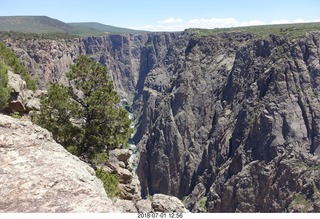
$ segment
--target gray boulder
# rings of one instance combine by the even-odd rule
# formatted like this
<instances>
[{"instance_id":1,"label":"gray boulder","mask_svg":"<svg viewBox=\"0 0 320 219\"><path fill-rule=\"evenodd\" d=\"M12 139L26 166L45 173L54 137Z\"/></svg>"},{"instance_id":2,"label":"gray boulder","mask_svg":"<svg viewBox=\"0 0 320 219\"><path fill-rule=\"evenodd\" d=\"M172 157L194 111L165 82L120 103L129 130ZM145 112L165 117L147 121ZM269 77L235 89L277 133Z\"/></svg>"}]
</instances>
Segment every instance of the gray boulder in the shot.
<instances>
[{"instance_id":1,"label":"gray boulder","mask_svg":"<svg viewBox=\"0 0 320 219\"><path fill-rule=\"evenodd\" d=\"M151 204L154 211L157 212L172 212L185 213L189 212L184 206L182 202L177 198L173 196L171 196L160 194L155 194L153 197L152 202Z\"/></svg>"}]
</instances>

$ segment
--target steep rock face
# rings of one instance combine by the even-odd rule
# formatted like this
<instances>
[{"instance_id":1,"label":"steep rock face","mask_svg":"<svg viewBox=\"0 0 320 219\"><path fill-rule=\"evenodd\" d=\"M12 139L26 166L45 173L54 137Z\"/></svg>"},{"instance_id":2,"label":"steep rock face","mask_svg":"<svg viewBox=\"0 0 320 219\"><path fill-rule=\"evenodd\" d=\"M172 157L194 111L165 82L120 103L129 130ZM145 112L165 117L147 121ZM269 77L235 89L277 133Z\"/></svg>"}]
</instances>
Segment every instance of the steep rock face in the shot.
<instances>
[{"instance_id":1,"label":"steep rock face","mask_svg":"<svg viewBox=\"0 0 320 219\"><path fill-rule=\"evenodd\" d=\"M106 194L101 181L96 177L93 169L76 157L67 152L63 147L55 142L48 131L34 125L30 122L20 121L4 115L0 115L0 179L1 183L0 196L0 212L102 212L121 212L113 204Z\"/></svg>"},{"instance_id":2,"label":"steep rock face","mask_svg":"<svg viewBox=\"0 0 320 219\"><path fill-rule=\"evenodd\" d=\"M105 36L76 39L43 40L39 39L33 40L11 40L9 39L5 41L6 45L14 51L21 61L33 75L37 77L41 87L44 88L49 84L55 82L66 84L67 82L66 74L69 70L69 67L80 54L86 54L107 67L116 89L124 101L132 102L134 97L135 92L139 92L142 88L144 84L144 80L146 76L157 62L167 50L167 46L177 34L171 33L165 33L161 34L147 34L133 35L129 34L117 35L109 35Z\"/></svg>"},{"instance_id":3,"label":"steep rock face","mask_svg":"<svg viewBox=\"0 0 320 219\"><path fill-rule=\"evenodd\" d=\"M35 40L27 40L23 39L14 41L9 39L5 42L8 47L12 49L20 60L25 66L29 71L29 72L37 78L41 88L45 88L49 84L58 82L63 84L67 84L66 74L65 74L68 70L69 65L72 64L74 59L80 54L85 52L85 47L80 39L42 40L37 39Z\"/></svg>"},{"instance_id":4,"label":"steep rock face","mask_svg":"<svg viewBox=\"0 0 320 219\"><path fill-rule=\"evenodd\" d=\"M159 193L174 195L185 200L185 204L193 211L227 212L248 211L274 212L291 211L319 211L319 180L315 177L319 174L318 161L320 135L319 130L319 112L320 32L310 33L303 38L292 40L285 37L272 35L259 39L249 33L225 33L208 36L198 36L183 32L172 33L94 37L79 40L59 41L39 41L48 44L61 43L62 52L75 48L70 52L66 52L67 61L49 56L51 49L46 49L43 53L43 66L56 66L57 71L50 71L53 79L64 83L64 65L81 53L89 54L95 59L108 66L117 89L125 99L130 100L134 92L134 114L138 117L137 132L133 140L138 144L140 152L138 171L143 197ZM40 42L10 42L6 42L20 57L31 70L34 60L38 60L24 46L32 47ZM47 46L35 46L34 55L39 56L44 48L52 48ZM36 67L33 72L39 71L40 78L43 73Z\"/></svg>"},{"instance_id":5,"label":"steep rock face","mask_svg":"<svg viewBox=\"0 0 320 219\"><path fill-rule=\"evenodd\" d=\"M137 140L142 151L138 170L142 187L142 195L157 193L171 194L181 198L187 196L185 201L189 209L198 211L201 200L206 197L205 206L209 212L260 211L265 212L298 211L302 209L297 202L303 202L305 211L318 211L319 183L316 176L319 172L317 157L319 153L319 87L320 33L311 33L299 40L291 40L278 36L272 36L257 40L252 34L238 33L231 33L201 37L191 36L187 43L180 43L179 38L169 45L167 51L148 74L145 80L143 91L140 97L136 99L136 103L141 112ZM307 186L313 189L309 193L303 188ZM307 166L298 168L299 164Z\"/></svg>"}]
</instances>

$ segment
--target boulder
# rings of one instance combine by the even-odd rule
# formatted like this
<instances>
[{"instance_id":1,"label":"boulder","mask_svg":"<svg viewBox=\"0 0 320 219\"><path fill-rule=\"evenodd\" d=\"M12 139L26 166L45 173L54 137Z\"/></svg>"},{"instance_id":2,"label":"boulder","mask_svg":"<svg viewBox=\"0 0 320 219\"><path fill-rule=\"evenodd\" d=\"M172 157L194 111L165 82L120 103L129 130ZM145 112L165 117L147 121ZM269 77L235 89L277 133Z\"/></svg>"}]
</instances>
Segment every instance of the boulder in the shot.
<instances>
[{"instance_id":1,"label":"boulder","mask_svg":"<svg viewBox=\"0 0 320 219\"><path fill-rule=\"evenodd\" d=\"M116 207L122 212L132 213L136 213L137 211L136 207L135 206L134 202L127 200L117 199L114 203L115 207Z\"/></svg>"},{"instance_id":2,"label":"boulder","mask_svg":"<svg viewBox=\"0 0 320 219\"><path fill-rule=\"evenodd\" d=\"M125 163L127 166L128 164L128 159L130 158L131 154L129 150L130 149L114 149L109 152L109 159L112 160L117 160L121 162L121 161Z\"/></svg>"},{"instance_id":3,"label":"boulder","mask_svg":"<svg viewBox=\"0 0 320 219\"><path fill-rule=\"evenodd\" d=\"M25 109L28 111L35 110L39 111L40 109L40 100L38 99L32 99L28 100L25 106Z\"/></svg>"},{"instance_id":4,"label":"boulder","mask_svg":"<svg viewBox=\"0 0 320 219\"><path fill-rule=\"evenodd\" d=\"M9 86L13 89L13 92L20 93L27 89L26 83L19 74L16 74L9 70L8 73L8 77L9 81L8 82Z\"/></svg>"},{"instance_id":5,"label":"boulder","mask_svg":"<svg viewBox=\"0 0 320 219\"><path fill-rule=\"evenodd\" d=\"M151 200L149 199L140 199L142 200L138 200L136 203L136 208L139 213L148 213L153 211L152 208L151 204L152 204Z\"/></svg>"},{"instance_id":6,"label":"boulder","mask_svg":"<svg viewBox=\"0 0 320 219\"><path fill-rule=\"evenodd\" d=\"M45 92L40 90L33 92L32 90L28 90L26 84L26 82L22 79L21 75L8 71L9 80L8 84L12 89L12 91L9 104L9 108L11 112L15 112L24 113L28 112L32 110L40 110L40 99L39 99L42 93L46 93Z\"/></svg>"},{"instance_id":7,"label":"boulder","mask_svg":"<svg viewBox=\"0 0 320 219\"><path fill-rule=\"evenodd\" d=\"M154 211L157 212L172 212L185 213L189 212L184 206L182 202L176 197L160 194L155 194L152 199L152 201L151 205Z\"/></svg>"}]
</instances>

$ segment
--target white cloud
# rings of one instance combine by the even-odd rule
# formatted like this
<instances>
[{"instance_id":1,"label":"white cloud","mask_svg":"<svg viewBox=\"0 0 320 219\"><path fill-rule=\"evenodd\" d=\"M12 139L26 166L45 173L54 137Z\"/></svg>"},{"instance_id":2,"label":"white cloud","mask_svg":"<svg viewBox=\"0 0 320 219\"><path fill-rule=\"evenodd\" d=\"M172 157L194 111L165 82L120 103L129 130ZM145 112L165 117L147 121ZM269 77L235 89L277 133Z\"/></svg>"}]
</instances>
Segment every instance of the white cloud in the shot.
<instances>
[{"instance_id":1,"label":"white cloud","mask_svg":"<svg viewBox=\"0 0 320 219\"><path fill-rule=\"evenodd\" d=\"M271 24L282 24L297 23L302 23L315 22L319 22L316 20L312 21L301 19L296 19L291 21L286 19L281 19L283 20L273 20L272 19Z\"/></svg>"},{"instance_id":2,"label":"white cloud","mask_svg":"<svg viewBox=\"0 0 320 219\"><path fill-rule=\"evenodd\" d=\"M281 19L283 20L273 20L272 19L271 24L285 24L290 23L290 21L285 19Z\"/></svg>"},{"instance_id":3,"label":"white cloud","mask_svg":"<svg viewBox=\"0 0 320 219\"><path fill-rule=\"evenodd\" d=\"M235 26L239 24L240 23L233 18L212 18L208 19L193 19L187 22L188 26L192 27L203 28L215 28L230 27Z\"/></svg>"},{"instance_id":4,"label":"white cloud","mask_svg":"<svg viewBox=\"0 0 320 219\"><path fill-rule=\"evenodd\" d=\"M234 18L220 18L198 19L193 19L186 21L181 20L183 19L177 18L170 18L160 21L155 24L140 26L128 27L134 29L153 31L182 31L188 28L203 28L207 29L222 28L234 27L245 26L251 26L271 24L277 24L296 23L313 22L317 21L307 21L303 19L296 19L291 21L286 19L278 20L273 20L270 22L266 22L259 20L239 21Z\"/></svg>"},{"instance_id":5,"label":"white cloud","mask_svg":"<svg viewBox=\"0 0 320 219\"><path fill-rule=\"evenodd\" d=\"M310 22L303 19L296 19L292 22L295 23L303 23Z\"/></svg>"},{"instance_id":6,"label":"white cloud","mask_svg":"<svg viewBox=\"0 0 320 219\"><path fill-rule=\"evenodd\" d=\"M244 22L240 22L240 25L238 26L252 26L265 25L266 23L262 21L258 20L250 20L252 21Z\"/></svg>"},{"instance_id":7,"label":"white cloud","mask_svg":"<svg viewBox=\"0 0 320 219\"><path fill-rule=\"evenodd\" d=\"M183 20L179 18L177 19L173 18L169 18L161 21L158 21L159 24L167 24L178 23L182 23L183 21Z\"/></svg>"}]
</instances>

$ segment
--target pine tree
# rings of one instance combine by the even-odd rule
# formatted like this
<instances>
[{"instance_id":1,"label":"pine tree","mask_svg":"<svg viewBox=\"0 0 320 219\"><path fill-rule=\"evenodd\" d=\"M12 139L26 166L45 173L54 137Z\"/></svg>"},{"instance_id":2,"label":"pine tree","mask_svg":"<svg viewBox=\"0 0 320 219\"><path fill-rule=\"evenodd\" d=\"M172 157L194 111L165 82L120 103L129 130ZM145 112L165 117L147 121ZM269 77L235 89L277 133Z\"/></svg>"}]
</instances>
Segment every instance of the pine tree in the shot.
<instances>
[{"instance_id":1,"label":"pine tree","mask_svg":"<svg viewBox=\"0 0 320 219\"><path fill-rule=\"evenodd\" d=\"M47 129L52 132L53 138L59 143L66 147L73 147L77 146L77 142L81 139L81 129L76 124L72 123L72 119L74 119L77 114L78 107L77 104L70 99L69 90L68 88L62 85L56 84L52 84L47 91L47 95L41 97L41 107L39 113L33 118L34 122Z\"/></svg>"},{"instance_id":2,"label":"pine tree","mask_svg":"<svg viewBox=\"0 0 320 219\"><path fill-rule=\"evenodd\" d=\"M69 81L69 88L62 85L52 85L48 90L48 95L41 100L41 109L39 115L36 116L35 121L52 132L55 139L66 147L72 146L77 148L77 154L89 154L91 157L98 153L104 152L116 148L125 147L132 132L127 112L120 105L120 99L116 92L105 67L84 55L80 55L74 64L70 66L71 71L66 74Z\"/></svg>"}]
</instances>

